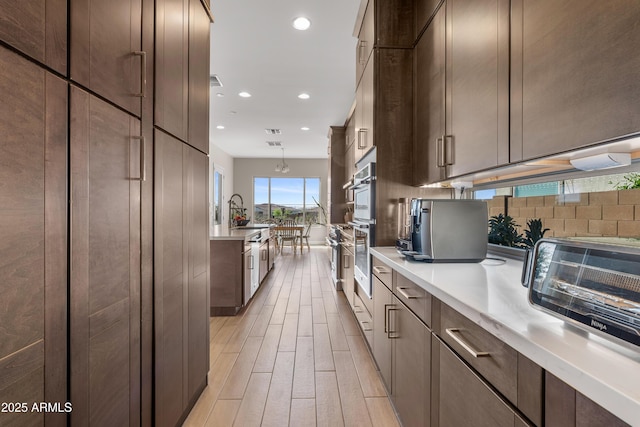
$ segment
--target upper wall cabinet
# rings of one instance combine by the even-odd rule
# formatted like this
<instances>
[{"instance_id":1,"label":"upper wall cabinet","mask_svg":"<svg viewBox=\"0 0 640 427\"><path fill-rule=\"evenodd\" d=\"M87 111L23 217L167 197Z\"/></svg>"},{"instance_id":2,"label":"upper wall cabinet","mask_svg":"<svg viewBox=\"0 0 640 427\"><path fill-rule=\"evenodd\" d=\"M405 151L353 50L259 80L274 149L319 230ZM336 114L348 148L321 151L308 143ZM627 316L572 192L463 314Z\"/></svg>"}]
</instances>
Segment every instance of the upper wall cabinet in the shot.
<instances>
[{"instance_id":1,"label":"upper wall cabinet","mask_svg":"<svg viewBox=\"0 0 640 427\"><path fill-rule=\"evenodd\" d=\"M375 42L374 29L374 19L375 15L374 4L374 0L369 0L358 35L358 42L356 46L356 82L359 82L374 46Z\"/></svg>"},{"instance_id":2,"label":"upper wall cabinet","mask_svg":"<svg viewBox=\"0 0 640 427\"><path fill-rule=\"evenodd\" d=\"M150 88L146 88L146 54L141 49L141 32L142 28L141 9L141 0L115 0L106 2L98 0L71 0L71 44L70 73L71 79L135 115L141 116L141 97L147 96Z\"/></svg>"},{"instance_id":3,"label":"upper wall cabinet","mask_svg":"<svg viewBox=\"0 0 640 427\"><path fill-rule=\"evenodd\" d=\"M34 0L30 1L0 0L0 39L29 56L62 74L66 75L67 71L67 0Z\"/></svg>"},{"instance_id":4,"label":"upper wall cabinet","mask_svg":"<svg viewBox=\"0 0 640 427\"><path fill-rule=\"evenodd\" d=\"M206 153L209 153L209 104L210 82L209 70L210 64L210 22L209 15L199 0L190 0L189 39L189 127L188 143Z\"/></svg>"},{"instance_id":5,"label":"upper wall cabinet","mask_svg":"<svg viewBox=\"0 0 640 427\"><path fill-rule=\"evenodd\" d=\"M415 64L416 98L414 156L414 184L418 185L457 176L509 163L509 0L447 0L440 8L417 44Z\"/></svg>"},{"instance_id":6,"label":"upper wall cabinet","mask_svg":"<svg viewBox=\"0 0 640 427\"><path fill-rule=\"evenodd\" d=\"M512 40L512 74L511 161L526 160L609 140L640 131L640 117L638 113L640 56L636 53L640 42L638 27L640 20L640 2L631 0L594 1L574 0L561 1L545 0L529 1L517 0L512 2L513 13Z\"/></svg>"},{"instance_id":7,"label":"upper wall cabinet","mask_svg":"<svg viewBox=\"0 0 640 427\"><path fill-rule=\"evenodd\" d=\"M155 108L155 125L179 139L206 153L209 151L209 55L210 19L207 11L199 0L156 0L156 7Z\"/></svg>"},{"instance_id":8,"label":"upper wall cabinet","mask_svg":"<svg viewBox=\"0 0 640 427\"><path fill-rule=\"evenodd\" d=\"M156 36L155 117L154 124L182 140L187 142L188 136L189 78L189 0L156 0Z\"/></svg>"}]
</instances>

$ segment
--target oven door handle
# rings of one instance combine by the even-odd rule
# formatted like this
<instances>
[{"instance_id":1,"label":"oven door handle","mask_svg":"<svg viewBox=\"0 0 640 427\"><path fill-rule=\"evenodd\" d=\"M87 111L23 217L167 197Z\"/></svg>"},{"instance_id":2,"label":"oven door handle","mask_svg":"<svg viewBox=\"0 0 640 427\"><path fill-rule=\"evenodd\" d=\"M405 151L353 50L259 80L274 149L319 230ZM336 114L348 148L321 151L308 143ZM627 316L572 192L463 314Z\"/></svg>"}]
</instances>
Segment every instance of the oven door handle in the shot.
<instances>
[{"instance_id":1,"label":"oven door handle","mask_svg":"<svg viewBox=\"0 0 640 427\"><path fill-rule=\"evenodd\" d=\"M358 223L354 222L348 222L349 225L355 228L360 229L368 229L370 228L369 224Z\"/></svg>"}]
</instances>

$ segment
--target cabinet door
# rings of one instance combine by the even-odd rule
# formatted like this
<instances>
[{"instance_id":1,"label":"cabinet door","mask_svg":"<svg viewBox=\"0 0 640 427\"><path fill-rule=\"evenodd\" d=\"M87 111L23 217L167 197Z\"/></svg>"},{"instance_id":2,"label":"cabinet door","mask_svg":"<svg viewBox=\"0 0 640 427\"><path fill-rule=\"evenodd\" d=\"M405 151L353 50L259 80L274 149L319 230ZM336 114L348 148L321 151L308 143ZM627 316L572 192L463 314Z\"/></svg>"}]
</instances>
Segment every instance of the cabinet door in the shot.
<instances>
[{"instance_id":1,"label":"cabinet door","mask_svg":"<svg viewBox=\"0 0 640 427\"><path fill-rule=\"evenodd\" d=\"M141 171L140 166L141 140L136 138L140 133L140 124L137 119L77 88L71 89L70 161L71 185L71 243L70 320L71 400L75 406L70 421L76 425L140 425L140 199Z\"/></svg>"},{"instance_id":2,"label":"cabinet door","mask_svg":"<svg viewBox=\"0 0 640 427\"><path fill-rule=\"evenodd\" d=\"M67 84L15 53L0 46L0 92L3 98L0 107L0 231L0 363L0 402L67 402L67 167ZM58 426L66 426L66 414L0 412L0 425L40 425L44 422Z\"/></svg>"},{"instance_id":3,"label":"cabinet door","mask_svg":"<svg viewBox=\"0 0 640 427\"><path fill-rule=\"evenodd\" d=\"M28 1L0 0L0 9L2 17L0 17L0 39L38 61L65 75L67 71L67 0L42 0Z\"/></svg>"},{"instance_id":4,"label":"cabinet door","mask_svg":"<svg viewBox=\"0 0 640 427\"><path fill-rule=\"evenodd\" d=\"M440 0L415 0L414 3L414 17L415 35L420 34L425 25L429 22L429 20L433 15L440 3Z\"/></svg>"},{"instance_id":5,"label":"cabinet door","mask_svg":"<svg viewBox=\"0 0 640 427\"><path fill-rule=\"evenodd\" d=\"M189 74L189 30L188 26L189 10L189 0L156 0L156 9L155 60L155 113L154 124L176 137L184 141L188 140Z\"/></svg>"},{"instance_id":6,"label":"cabinet door","mask_svg":"<svg viewBox=\"0 0 640 427\"><path fill-rule=\"evenodd\" d=\"M438 414L435 425L443 427L471 425L481 427L510 427L525 424L506 403L499 398L492 389L469 368L441 341L434 337L433 371L434 375L434 388L433 411Z\"/></svg>"},{"instance_id":7,"label":"cabinet door","mask_svg":"<svg viewBox=\"0 0 640 427\"><path fill-rule=\"evenodd\" d=\"M360 81L366 65L373 49L375 42L374 24L375 16L375 7L374 0L369 0L365 12L360 30L358 36L358 42L356 48L356 85Z\"/></svg>"},{"instance_id":8,"label":"cabinet door","mask_svg":"<svg viewBox=\"0 0 640 427\"><path fill-rule=\"evenodd\" d=\"M188 292L188 346L187 350L188 376L186 399L187 404L192 401L195 395L199 393L206 384L206 379L209 368L209 341L210 285L209 227L208 216L209 212L208 193L209 159L207 155L183 144L183 149L186 165L187 199L185 203L185 213L188 219L187 240L188 253L184 255L188 260L188 281L186 285Z\"/></svg>"},{"instance_id":9,"label":"cabinet door","mask_svg":"<svg viewBox=\"0 0 640 427\"><path fill-rule=\"evenodd\" d=\"M422 426L427 424L430 417L430 388L431 378L430 371L431 361L430 357L431 351L430 330L394 296L393 301L394 306L392 312L389 316L391 331L390 336L394 339L392 354L392 399L403 425L412 426ZM466 425L464 424L445 424L443 426Z\"/></svg>"},{"instance_id":10,"label":"cabinet door","mask_svg":"<svg viewBox=\"0 0 640 427\"><path fill-rule=\"evenodd\" d=\"M375 89L374 84L374 69L376 62L376 56L374 53L371 57L365 68L360 84L361 92L361 123L356 140L360 151L358 159L362 157L374 144L374 93Z\"/></svg>"},{"instance_id":11,"label":"cabinet door","mask_svg":"<svg viewBox=\"0 0 640 427\"><path fill-rule=\"evenodd\" d=\"M156 423L161 426L174 426L178 421L184 408L183 343L184 332L183 328L186 300L184 285L187 281L188 268L184 259L184 234L187 218L183 210L183 202L185 187L183 176L183 148L181 142L162 132L155 130L155 171L154 175L155 197L155 225L154 236L155 240L154 263L155 287L155 328L156 332L155 355L155 375Z\"/></svg>"},{"instance_id":12,"label":"cabinet door","mask_svg":"<svg viewBox=\"0 0 640 427\"><path fill-rule=\"evenodd\" d=\"M342 289L348 302L353 310L354 304L355 283L354 276L354 257L353 253L348 250L343 246L341 253L342 253L341 272L342 285Z\"/></svg>"},{"instance_id":13,"label":"cabinet door","mask_svg":"<svg viewBox=\"0 0 640 427\"><path fill-rule=\"evenodd\" d=\"M560 2L551 0L529 1L513 1L512 84L512 117L511 138L512 162L560 152L640 132L640 117L637 113L640 85L636 84L640 62L637 47L640 43L640 31L632 31L640 20L640 1L614 0L605 2L573 0Z\"/></svg>"},{"instance_id":14,"label":"cabinet door","mask_svg":"<svg viewBox=\"0 0 640 427\"><path fill-rule=\"evenodd\" d=\"M443 162L438 156L442 147L445 130L445 42L446 7L440 8L418 42L415 51L414 61L415 87L414 139L413 144L413 185L421 185L438 181L446 177L444 167L439 167Z\"/></svg>"},{"instance_id":15,"label":"cabinet door","mask_svg":"<svg viewBox=\"0 0 640 427\"><path fill-rule=\"evenodd\" d=\"M457 176L507 163L509 159L509 46L510 2L506 0L447 0L446 92L446 120L447 124L445 140L446 164L450 164L447 176Z\"/></svg>"},{"instance_id":16,"label":"cabinet door","mask_svg":"<svg viewBox=\"0 0 640 427\"><path fill-rule=\"evenodd\" d=\"M139 116L141 112L141 94L149 96L150 88L146 88L146 56L141 53L141 0L115 0L107 2L100 0L70 0L71 17L70 60L70 75L71 79L88 88L135 115Z\"/></svg>"},{"instance_id":17,"label":"cabinet door","mask_svg":"<svg viewBox=\"0 0 640 427\"><path fill-rule=\"evenodd\" d=\"M377 277L373 276L373 341L372 352L381 374L384 383L390 394L393 392L391 378L391 345L392 341L389 335L389 309L393 308L391 292Z\"/></svg>"},{"instance_id":18,"label":"cabinet door","mask_svg":"<svg viewBox=\"0 0 640 427\"><path fill-rule=\"evenodd\" d=\"M251 252L251 250L247 250L244 254L243 275L243 305L246 305L251 297L252 272L254 268L258 268L254 264L254 258Z\"/></svg>"},{"instance_id":19,"label":"cabinet door","mask_svg":"<svg viewBox=\"0 0 640 427\"><path fill-rule=\"evenodd\" d=\"M208 14L199 0L190 0L189 39L189 129L188 140L189 144L205 153L209 153L209 104L210 82L209 70L210 64L210 22Z\"/></svg>"}]
</instances>

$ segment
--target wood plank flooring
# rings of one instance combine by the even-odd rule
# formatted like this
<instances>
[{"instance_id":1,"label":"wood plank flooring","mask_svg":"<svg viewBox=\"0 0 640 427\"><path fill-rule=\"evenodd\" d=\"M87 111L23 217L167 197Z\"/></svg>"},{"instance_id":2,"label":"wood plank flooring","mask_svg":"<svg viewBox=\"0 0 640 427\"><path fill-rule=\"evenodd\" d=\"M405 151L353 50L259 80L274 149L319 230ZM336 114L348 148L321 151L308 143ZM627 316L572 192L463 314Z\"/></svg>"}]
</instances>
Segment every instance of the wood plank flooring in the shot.
<instances>
[{"instance_id":1,"label":"wood plank flooring","mask_svg":"<svg viewBox=\"0 0 640 427\"><path fill-rule=\"evenodd\" d=\"M287 250L277 258L275 268L271 271L247 308L235 317L214 317L210 319L210 368L208 385L185 422L188 427L213 426L219 427L234 426L369 426L394 427L399 425L373 360L342 292L334 289L331 282L328 247L312 247L310 251L294 254Z\"/></svg>"}]
</instances>

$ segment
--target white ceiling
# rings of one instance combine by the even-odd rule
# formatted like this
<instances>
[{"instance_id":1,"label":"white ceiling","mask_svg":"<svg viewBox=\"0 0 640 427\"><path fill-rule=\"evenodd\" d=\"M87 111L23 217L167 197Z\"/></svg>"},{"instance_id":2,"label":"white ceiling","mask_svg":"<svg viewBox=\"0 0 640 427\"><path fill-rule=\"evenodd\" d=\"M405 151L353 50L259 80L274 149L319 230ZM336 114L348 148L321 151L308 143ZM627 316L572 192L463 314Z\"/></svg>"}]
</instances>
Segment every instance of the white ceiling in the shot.
<instances>
[{"instance_id":1,"label":"white ceiling","mask_svg":"<svg viewBox=\"0 0 640 427\"><path fill-rule=\"evenodd\" d=\"M212 0L211 7L215 20L211 32L211 73L219 76L224 87L212 87L210 128L211 142L233 157L256 158L277 158L283 156L280 148L269 147L265 141L281 141L285 151L285 158L327 158L327 136L330 125L343 125L355 96L355 53L356 39L352 35L360 0ZM308 31L300 31L292 28L292 21L299 16L307 16L313 23ZM266 135L265 128L282 129L282 135ZM237 96L240 91L249 91L252 95L251 99ZM302 91L311 95L309 100L301 100L297 97ZM224 130L217 130L218 125L226 126ZM309 131L300 130L303 126L310 127Z\"/></svg>"}]
</instances>

